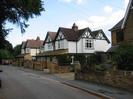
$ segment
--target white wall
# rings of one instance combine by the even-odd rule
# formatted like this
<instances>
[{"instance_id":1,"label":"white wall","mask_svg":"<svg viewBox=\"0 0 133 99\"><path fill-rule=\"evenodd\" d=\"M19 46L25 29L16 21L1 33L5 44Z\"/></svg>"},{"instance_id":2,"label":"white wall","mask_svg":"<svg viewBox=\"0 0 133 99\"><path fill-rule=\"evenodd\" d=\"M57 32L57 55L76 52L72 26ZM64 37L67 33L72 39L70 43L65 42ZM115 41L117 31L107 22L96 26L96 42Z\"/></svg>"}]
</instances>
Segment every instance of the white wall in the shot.
<instances>
[{"instance_id":1,"label":"white wall","mask_svg":"<svg viewBox=\"0 0 133 99\"><path fill-rule=\"evenodd\" d=\"M41 51L38 49L30 49L30 55L32 56L36 56L36 54L37 54Z\"/></svg>"},{"instance_id":2,"label":"white wall","mask_svg":"<svg viewBox=\"0 0 133 99\"><path fill-rule=\"evenodd\" d=\"M68 47L68 42L65 38L64 40L61 40L60 43L61 45L59 49L58 45L58 41L55 42L55 50L62 49L67 49Z\"/></svg>"},{"instance_id":3,"label":"white wall","mask_svg":"<svg viewBox=\"0 0 133 99\"><path fill-rule=\"evenodd\" d=\"M82 53L94 53L95 51L95 43L93 48L90 48L86 49L85 46L85 39L83 39L82 42L82 46L83 50L82 48ZM92 40L93 40L93 39L92 38Z\"/></svg>"},{"instance_id":4,"label":"white wall","mask_svg":"<svg viewBox=\"0 0 133 99\"><path fill-rule=\"evenodd\" d=\"M104 51L105 52L109 49L110 45L109 42L108 44L106 40L94 40L95 51Z\"/></svg>"},{"instance_id":5,"label":"white wall","mask_svg":"<svg viewBox=\"0 0 133 99\"><path fill-rule=\"evenodd\" d=\"M92 49L86 49L85 46L85 39L80 39L77 43L78 49L77 53L95 53L93 52L100 51L105 52L109 49L110 45L106 40L95 40L94 38L94 48Z\"/></svg>"},{"instance_id":6,"label":"white wall","mask_svg":"<svg viewBox=\"0 0 133 99\"><path fill-rule=\"evenodd\" d=\"M23 49L21 49L21 54L25 54L25 50Z\"/></svg>"},{"instance_id":7,"label":"white wall","mask_svg":"<svg viewBox=\"0 0 133 99\"><path fill-rule=\"evenodd\" d=\"M44 51L53 51L54 50L53 43L49 35L48 36L46 40L46 43L44 45ZM48 43L49 42L51 43Z\"/></svg>"},{"instance_id":8,"label":"white wall","mask_svg":"<svg viewBox=\"0 0 133 99\"><path fill-rule=\"evenodd\" d=\"M83 40L81 38L77 43L77 53L82 53L83 51Z\"/></svg>"},{"instance_id":9,"label":"white wall","mask_svg":"<svg viewBox=\"0 0 133 99\"><path fill-rule=\"evenodd\" d=\"M44 47L44 51L53 51L54 49L53 48L53 44L51 43L45 43ZM48 47L49 46L51 47Z\"/></svg>"},{"instance_id":10,"label":"white wall","mask_svg":"<svg viewBox=\"0 0 133 99\"><path fill-rule=\"evenodd\" d=\"M68 45L68 52L71 53L76 53L76 42L70 42L69 40Z\"/></svg>"}]
</instances>

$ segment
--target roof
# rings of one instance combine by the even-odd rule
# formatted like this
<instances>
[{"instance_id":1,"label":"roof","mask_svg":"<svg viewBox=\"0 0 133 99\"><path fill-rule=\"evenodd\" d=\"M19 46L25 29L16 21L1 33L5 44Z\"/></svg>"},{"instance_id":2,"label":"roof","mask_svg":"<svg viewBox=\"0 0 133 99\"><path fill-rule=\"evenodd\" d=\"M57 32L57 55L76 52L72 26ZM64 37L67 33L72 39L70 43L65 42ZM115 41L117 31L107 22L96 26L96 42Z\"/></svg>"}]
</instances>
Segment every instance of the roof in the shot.
<instances>
[{"instance_id":1,"label":"roof","mask_svg":"<svg viewBox=\"0 0 133 99\"><path fill-rule=\"evenodd\" d=\"M21 48L24 49L26 45L26 41L23 41L21 45Z\"/></svg>"},{"instance_id":2,"label":"roof","mask_svg":"<svg viewBox=\"0 0 133 99\"><path fill-rule=\"evenodd\" d=\"M78 41L85 32L88 31L90 32L93 38L96 38L97 34L102 33L105 38L109 44L111 42L109 40L103 31L102 29L96 30L97 31L92 31L88 28L81 29L76 31L74 30L73 29L60 27L57 33L58 36L60 30L68 41L74 41L74 42ZM57 37L57 36L56 35L56 37Z\"/></svg>"},{"instance_id":3,"label":"roof","mask_svg":"<svg viewBox=\"0 0 133 99\"><path fill-rule=\"evenodd\" d=\"M43 43L43 46L45 44L44 41L45 43L49 35L50 39L51 37L52 43L54 41L56 36L57 32L53 32L49 31L48 33L47 31L47 34Z\"/></svg>"},{"instance_id":4,"label":"roof","mask_svg":"<svg viewBox=\"0 0 133 99\"><path fill-rule=\"evenodd\" d=\"M112 31L123 29L125 25L125 23L129 15L128 16L129 12L129 11L133 9L132 6L133 8L133 0L130 0L127 8L126 11L124 18L117 23L114 27L109 30Z\"/></svg>"},{"instance_id":5,"label":"roof","mask_svg":"<svg viewBox=\"0 0 133 99\"><path fill-rule=\"evenodd\" d=\"M61 55L66 54L68 53L68 49L58 49L60 50L48 51L47 51L43 53L39 53L36 57L49 56Z\"/></svg>"},{"instance_id":6,"label":"roof","mask_svg":"<svg viewBox=\"0 0 133 99\"><path fill-rule=\"evenodd\" d=\"M21 49L30 48L39 48L43 45L43 41L41 40L40 39L38 36L36 40L32 39L30 39L26 41L22 42Z\"/></svg>"},{"instance_id":7,"label":"roof","mask_svg":"<svg viewBox=\"0 0 133 99\"><path fill-rule=\"evenodd\" d=\"M109 30L110 31L120 30L123 22L124 18L120 20L114 27Z\"/></svg>"},{"instance_id":8,"label":"roof","mask_svg":"<svg viewBox=\"0 0 133 99\"><path fill-rule=\"evenodd\" d=\"M108 43L110 43L110 41L105 34L102 29L100 29L98 30L92 31L91 36L92 34L93 38L96 38L99 33L102 33L103 35L103 36Z\"/></svg>"},{"instance_id":9,"label":"roof","mask_svg":"<svg viewBox=\"0 0 133 99\"><path fill-rule=\"evenodd\" d=\"M129 1L126 11L123 22L121 28L123 29L127 20L127 19L129 16L130 9L131 10L133 10L133 0L129 0Z\"/></svg>"},{"instance_id":10,"label":"roof","mask_svg":"<svg viewBox=\"0 0 133 99\"><path fill-rule=\"evenodd\" d=\"M60 31L62 32L65 37L68 41L78 41L79 37L86 31L86 28L84 29L79 30L75 31L73 29L60 27L57 33Z\"/></svg>"},{"instance_id":11,"label":"roof","mask_svg":"<svg viewBox=\"0 0 133 99\"><path fill-rule=\"evenodd\" d=\"M56 36L57 32L48 32L49 35L52 41L54 41Z\"/></svg>"},{"instance_id":12,"label":"roof","mask_svg":"<svg viewBox=\"0 0 133 99\"><path fill-rule=\"evenodd\" d=\"M39 48L43 45L43 41L41 40L27 40L26 42L26 46L24 47L29 48Z\"/></svg>"}]
</instances>

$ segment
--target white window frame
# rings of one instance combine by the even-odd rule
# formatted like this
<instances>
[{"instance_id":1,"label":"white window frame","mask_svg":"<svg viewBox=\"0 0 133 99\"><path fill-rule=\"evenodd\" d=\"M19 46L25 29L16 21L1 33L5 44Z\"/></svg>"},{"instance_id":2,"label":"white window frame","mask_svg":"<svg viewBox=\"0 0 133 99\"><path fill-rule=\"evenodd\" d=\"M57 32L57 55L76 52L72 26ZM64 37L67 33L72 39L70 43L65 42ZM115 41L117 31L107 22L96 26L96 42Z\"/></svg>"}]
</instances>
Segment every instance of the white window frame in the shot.
<instances>
[{"instance_id":1,"label":"white window frame","mask_svg":"<svg viewBox=\"0 0 133 99\"><path fill-rule=\"evenodd\" d=\"M91 39L85 39L85 49L94 49L94 41Z\"/></svg>"}]
</instances>

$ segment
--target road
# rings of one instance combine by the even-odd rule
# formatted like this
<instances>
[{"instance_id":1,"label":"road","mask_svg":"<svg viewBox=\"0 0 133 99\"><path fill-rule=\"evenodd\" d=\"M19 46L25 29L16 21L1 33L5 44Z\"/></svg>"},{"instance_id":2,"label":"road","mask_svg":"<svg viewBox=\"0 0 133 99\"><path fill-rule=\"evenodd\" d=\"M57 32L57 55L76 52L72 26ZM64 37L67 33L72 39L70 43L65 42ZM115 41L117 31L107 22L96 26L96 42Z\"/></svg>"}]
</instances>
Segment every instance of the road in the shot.
<instances>
[{"instance_id":1,"label":"road","mask_svg":"<svg viewBox=\"0 0 133 99\"><path fill-rule=\"evenodd\" d=\"M2 87L0 90L0 99L98 99L100 98L95 96L78 89L70 87L71 86L64 85L60 83L60 81L53 79L47 76L44 75L46 74L41 75L34 73L22 70L17 67L7 66L0 66L0 70L2 67L3 72L1 74L0 72L0 76L2 80Z\"/></svg>"}]
</instances>

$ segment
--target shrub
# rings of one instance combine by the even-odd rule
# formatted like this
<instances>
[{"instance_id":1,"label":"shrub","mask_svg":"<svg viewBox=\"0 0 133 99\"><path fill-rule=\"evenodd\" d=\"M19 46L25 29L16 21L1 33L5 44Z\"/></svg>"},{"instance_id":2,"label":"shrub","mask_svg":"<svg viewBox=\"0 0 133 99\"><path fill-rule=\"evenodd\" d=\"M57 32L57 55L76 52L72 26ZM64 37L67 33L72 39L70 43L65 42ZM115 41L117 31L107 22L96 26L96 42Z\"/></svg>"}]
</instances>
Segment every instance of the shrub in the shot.
<instances>
[{"instance_id":1,"label":"shrub","mask_svg":"<svg viewBox=\"0 0 133 99\"><path fill-rule=\"evenodd\" d=\"M71 61L71 58L67 55L59 55L61 56L57 56L58 63L61 67L62 66L70 65Z\"/></svg>"},{"instance_id":2,"label":"shrub","mask_svg":"<svg viewBox=\"0 0 133 99\"><path fill-rule=\"evenodd\" d=\"M119 48L117 48L113 56L113 60L117 63L118 67L118 69L127 70L133 70L133 45L131 44L124 43L120 45Z\"/></svg>"}]
</instances>

